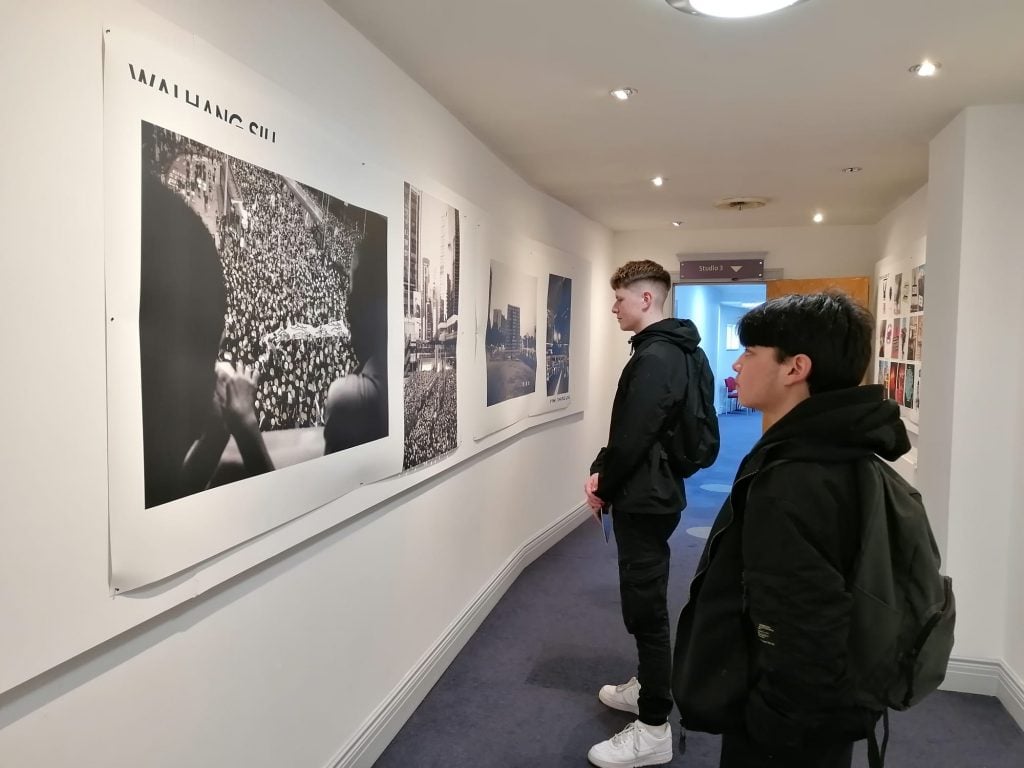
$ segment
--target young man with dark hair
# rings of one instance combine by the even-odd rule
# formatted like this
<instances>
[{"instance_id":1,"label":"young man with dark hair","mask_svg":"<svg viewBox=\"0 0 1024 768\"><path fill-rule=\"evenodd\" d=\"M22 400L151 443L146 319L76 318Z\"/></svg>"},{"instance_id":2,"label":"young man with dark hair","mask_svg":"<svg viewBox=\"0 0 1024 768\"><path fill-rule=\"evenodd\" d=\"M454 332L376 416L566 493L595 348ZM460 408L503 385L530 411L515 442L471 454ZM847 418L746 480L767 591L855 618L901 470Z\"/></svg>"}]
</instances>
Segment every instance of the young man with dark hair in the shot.
<instances>
[{"instance_id":1,"label":"young man with dark hair","mask_svg":"<svg viewBox=\"0 0 1024 768\"><path fill-rule=\"evenodd\" d=\"M639 659L637 675L624 685L605 685L598 694L601 701L612 708L637 714L639 718L613 737L592 747L587 758L601 768L663 764L672 760L672 737L667 718L671 711L671 650L666 596L670 557L668 539L678 524L685 501L682 479L671 470L662 439L667 428L675 425L674 405L687 388L686 354L696 349L701 337L691 321L663 317L663 307L672 283L666 270L653 261L632 261L617 269L610 281L616 297L612 309L622 330L631 332L632 355L621 373L612 409L608 442L595 459L585 487L588 503L598 516L603 507L610 507L617 546L622 613L627 631L635 637Z\"/></svg>"},{"instance_id":2,"label":"young man with dark hair","mask_svg":"<svg viewBox=\"0 0 1024 768\"><path fill-rule=\"evenodd\" d=\"M745 349L734 364L740 404L762 411L766 432L741 463L731 493L714 524L678 624L672 689L686 728L723 734L720 768L850 768L853 741L864 737L876 717L855 705L848 650L852 599L849 583L860 542L861 502L857 463L876 454L892 461L910 449L898 407L880 386L860 386L873 352L872 315L841 293L778 298L748 312L739 323L739 338Z\"/></svg>"}]
</instances>

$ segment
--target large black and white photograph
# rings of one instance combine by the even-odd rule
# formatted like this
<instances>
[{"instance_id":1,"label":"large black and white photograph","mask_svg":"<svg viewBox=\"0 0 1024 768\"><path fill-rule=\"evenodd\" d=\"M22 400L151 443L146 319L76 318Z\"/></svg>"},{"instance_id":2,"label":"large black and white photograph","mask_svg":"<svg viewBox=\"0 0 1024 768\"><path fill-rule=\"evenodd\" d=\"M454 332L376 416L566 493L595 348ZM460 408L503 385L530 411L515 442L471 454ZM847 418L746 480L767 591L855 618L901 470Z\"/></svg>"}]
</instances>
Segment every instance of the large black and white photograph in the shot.
<instances>
[{"instance_id":1,"label":"large black and white photograph","mask_svg":"<svg viewBox=\"0 0 1024 768\"><path fill-rule=\"evenodd\" d=\"M146 508L156 506L214 487L373 441L388 435L387 338L387 221L384 216L348 203L294 179L270 171L183 135L145 121L141 124L141 281L139 331Z\"/></svg>"},{"instance_id":2,"label":"large black and white photograph","mask_svg":"<svg viewBox=\"0 0 1024 768\"><path fill-rule=\"evenodd\" d=\"M459 313L461 227L459 210L405 182L404 190L403 304L404 312L404 469L413 468L454 451L458 444L457 394L457 348Z\"/></svg>"},{"instance_id":3,"label":"large black and white photograph","mask_svg":"<svg viewBox=\"0 0 1024 768\"><path fill-rule=\"evenodd\" d=\"M350 154L345 144L310 120L310 106L198 40L185 51L123 30L108 30L103 45L104 279L110 575L111 587L124 593L197 567L235 572L360 512L365 506L332 503L402 470L401 316L387 313L400 302L401 179Z\"/></svg>"},{"instance_id":4,"label":"large black and white photograph","mask_svg":"<svg viewBox=\"0 0 1024 768\"><path fill-rule=\"evenodd\" d=\"M548 280L546 323L545 369L546 393L549 398L569 394L569 378L572 280L567 277L551 274Z\"/></svg>"},{"instance_id":5,"label":"large black and white photograph","mask_svg":"<svg viewBox=\"0 0 1024 768\"><path fill-rule=\"evenodd\" d=\"M534 393L536 389L537 357L536 352L537 302L537 279L501 262L492 260L490 264L487 322L485 339L486 361L486 403L488 407Z\"/></svg>"}]
</instances>

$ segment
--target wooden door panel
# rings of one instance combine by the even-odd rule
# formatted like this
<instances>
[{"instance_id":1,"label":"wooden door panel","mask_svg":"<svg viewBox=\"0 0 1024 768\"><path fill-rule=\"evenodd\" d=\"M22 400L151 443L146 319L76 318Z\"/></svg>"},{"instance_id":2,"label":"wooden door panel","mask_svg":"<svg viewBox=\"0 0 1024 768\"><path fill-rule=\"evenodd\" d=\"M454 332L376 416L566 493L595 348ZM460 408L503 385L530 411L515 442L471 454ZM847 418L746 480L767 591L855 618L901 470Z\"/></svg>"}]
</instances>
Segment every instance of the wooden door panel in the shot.
<instances>
[{"instance_id":1,"label":"wooden door panel","mask_svg":"<svg viewBox=\"0 0 1024 768\"><path fill-rule=\"evenodd\" d=\"M766 298L770 300L792 294L806 295L836 289L843 291L864 307L869 308L870 284L870 277L830 277L826 278L766 280Z\"/></svg>"}]
</instances>

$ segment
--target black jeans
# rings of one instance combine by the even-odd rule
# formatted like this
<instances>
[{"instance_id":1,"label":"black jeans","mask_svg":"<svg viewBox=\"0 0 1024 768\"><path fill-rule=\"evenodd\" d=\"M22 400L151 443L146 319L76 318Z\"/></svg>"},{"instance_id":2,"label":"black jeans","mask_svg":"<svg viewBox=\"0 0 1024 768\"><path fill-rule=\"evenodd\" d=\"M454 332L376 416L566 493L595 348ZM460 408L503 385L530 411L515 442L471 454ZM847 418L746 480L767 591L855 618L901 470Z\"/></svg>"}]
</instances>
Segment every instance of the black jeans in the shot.
<instances>
[{"instance_id":1,"label":"black jeans","mask_svg":"<svg viewBox=\"0 0 1024 768\"><path fill-rule=\"evenodd\" d=\"M639 720L650 725L660 725L666 722L673 706L671 691L671 668L672 658L667 603L667 589L670 559L668 540L680 521L681 513L667 514L635 514L613 509L613 524L618 553L622 614L627 631L635 637L638 655L638 679L641 685L639 697Z\"/></svg>"},{"instance_id":2,"label":"black jeans","mask_svg":"<svg viewBox=\"0 0 1024 768\"><path fill-rule=\"evenodd\" d=\"M744 733L725 733L722 738L722 748L719 768L851 768L853 742L829 743L809 745L797 750L788 750L775 752L755 743Z\"/></svg>"}]
</instances>

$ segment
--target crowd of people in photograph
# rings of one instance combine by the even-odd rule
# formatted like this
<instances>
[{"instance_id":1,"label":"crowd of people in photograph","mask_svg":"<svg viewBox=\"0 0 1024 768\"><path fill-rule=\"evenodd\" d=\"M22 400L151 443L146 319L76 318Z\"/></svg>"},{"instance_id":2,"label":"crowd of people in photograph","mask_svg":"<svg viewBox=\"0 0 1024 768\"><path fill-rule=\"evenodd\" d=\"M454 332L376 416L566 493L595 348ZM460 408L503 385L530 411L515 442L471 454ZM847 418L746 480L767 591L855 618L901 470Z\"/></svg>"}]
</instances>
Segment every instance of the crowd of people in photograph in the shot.
<instances>
[{"instance_id":1,"label":"crowd of people in photograph","mask_svg":"<svg viewBox=\"0 0 1024 768\"><path fill-rule=\"evenodd\" d=\"M408 374L405 379L404 396L405 427L404 462L403 466L408 469L452 451L457 447L456 374L454 367L444 367L436 371L418 371Z\"/></svg>"},{"instance_id":2,"label":"crowd of people in photograph","mask_svg":"<svg viewBox=\"0 0 1024 768\"><path fill-rule=\"evenodd\" d=\"M345 331L351 259L360 234L352 224L341 221L328 211L313 211L300 200L282 177L247 163L232 159L228 168L240 197L240 207L220 217L218 237L228 296L221 355L223 359L261 366L257 411L261 430L322 426L324 401L331 382L355 368L357 362ZM274 334L294 328L308 328L307 338L277 341Z\"/></svg>"}]
</instances>

